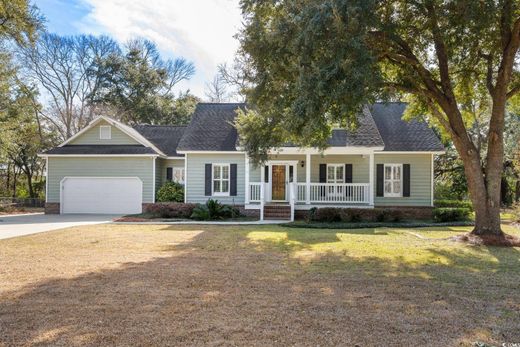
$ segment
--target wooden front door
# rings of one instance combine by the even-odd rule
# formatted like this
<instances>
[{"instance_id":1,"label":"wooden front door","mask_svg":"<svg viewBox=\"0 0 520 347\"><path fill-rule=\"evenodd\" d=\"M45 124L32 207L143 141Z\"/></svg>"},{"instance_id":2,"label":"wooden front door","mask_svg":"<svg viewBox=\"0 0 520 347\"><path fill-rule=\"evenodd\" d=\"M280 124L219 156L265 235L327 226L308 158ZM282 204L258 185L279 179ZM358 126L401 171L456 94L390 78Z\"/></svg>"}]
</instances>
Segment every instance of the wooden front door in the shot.
<instances>
[{"instance_id":1,"label":"wooden front door","mask_svg":"<svg viewBox=\"0 0 520 347\"><path fill-rule=\"evenodd\" d=\"M278 201L282 201L286 200L286 165L272 165L272 200Z\"/></svg>"}]
</instances>

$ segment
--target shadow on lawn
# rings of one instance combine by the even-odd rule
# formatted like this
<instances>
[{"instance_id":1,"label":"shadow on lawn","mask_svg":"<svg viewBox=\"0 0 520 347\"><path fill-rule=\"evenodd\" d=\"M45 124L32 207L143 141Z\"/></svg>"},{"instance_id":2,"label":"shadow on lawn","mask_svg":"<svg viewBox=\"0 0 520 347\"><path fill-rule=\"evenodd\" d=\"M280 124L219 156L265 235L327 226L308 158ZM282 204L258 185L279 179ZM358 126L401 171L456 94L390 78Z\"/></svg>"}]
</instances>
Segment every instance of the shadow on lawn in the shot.
<instances>
[{"instance_id":1,"label":"shadow on lawn","mask_svg":"<svg viewBox=\"0 0 520 347\"><path fill-rule=\"evenodd\" d=\"M450 264L408 264L402 257L390 262L377 257L356 258L330 252L315 257L308 263L297 262L292 257L295 253L320 242L336 242L338 238L334 232L304 237L296 229L288 231L287 244L280 252L280 240L257 240L254 244L248 237L249 232L238 228L212 227L210 231L201 232L191 242L163 248L165 252L173 254L142 263L127 263L114 270L102 270L70 279L53 279L27 286L23 290L0 295L0 345L253 345L431 345L446 346L479 339L497 343L520 341L520 331L516 328L520 317L520 306L518 249L481 248L480 252L492 254L496 261L485 260L476 253L429 249ZM264 250L257 249L260 242ZM335 271L322 271L330 267Z\"/></svg>"}]
</instances>

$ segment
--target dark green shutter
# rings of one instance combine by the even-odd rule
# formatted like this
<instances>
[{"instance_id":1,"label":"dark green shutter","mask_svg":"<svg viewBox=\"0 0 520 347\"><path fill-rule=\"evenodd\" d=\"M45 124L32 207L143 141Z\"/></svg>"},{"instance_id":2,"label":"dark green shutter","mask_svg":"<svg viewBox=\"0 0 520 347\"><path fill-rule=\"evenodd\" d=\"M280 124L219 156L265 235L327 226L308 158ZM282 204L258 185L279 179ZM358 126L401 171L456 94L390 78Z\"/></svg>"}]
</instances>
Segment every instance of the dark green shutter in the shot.
<instances>
[{"instance_id":1,"label":"dark green shutter","mask_svg":"<svg viewBox=\"0 0 520 347\"><path fill-rule=\"evenodd\" d=\"M380 197L384 196L384 164L377 164L376 169L376 196Z\"/></svg>"},{"instance_id":2,"label":"dark green shutter","mask_svg":"<svg viewBox=\"0 0 520 347\"><path fill-rule=\"evenodd\" d=\"M403 197L410 197L410 164L403 164Z\"/></svg>"},{"instance_id":3,"label":"dark green shutter","mask_svg":"<svg viewBox=\"0 0 520 347\"><path fill-rule=\"evenodd\" d=\"M269 182L269 166L266 165L264 168L264 182L267 183Z\"/></svg>"},{"instance_id":4,"label":"dark green shutter","mask_svg":"<svg viewBox=\"0 0 520 347\"><path fill-rule=\"evenodd\" d=\"M325 164L320 164L319 167L319 182L322 183L326 183L327 181L327 165Z\"/></svg>"},{"instance_id":5,"label":"dark green shutter","mask_svg":"<svg viewBox=\"0 0 520 347\"><path fill-rule=\"evenodd\" d=\"M237 194L237 164L230 164L230 196L236 196Z\"/></svg>"},{"instance_id":6,"label":"dark green shutter","mask_svg":"<svg viewBox=\"0 0 520 347\"><path fill-rule=\"evenodd\" d=\"M169 166L166 170L166 180L168 181L172 181L173 173L173 169L170 167Z\"/></svg>"},{"instance_id":7,"label":"dark green shutter","mask_svg":"<svg viewBox=\"0 0 520 347\"><path fill-rule=\"evenodd\" d=\"M212 186L211 188L212 182L211 183L212 178L212 164L205 164L205 196L211 196L212 192Z\"/></svg>"},{"instance_id":8,"label":"dark green shutter","mask_svg":"<svg viewBox=\"0 0 520 347\"><path fill-rule=\"evenodd\" d=\"M345 183L353 183L353 165L351 164L345 164Z\"/></svg>"}]
</instances>

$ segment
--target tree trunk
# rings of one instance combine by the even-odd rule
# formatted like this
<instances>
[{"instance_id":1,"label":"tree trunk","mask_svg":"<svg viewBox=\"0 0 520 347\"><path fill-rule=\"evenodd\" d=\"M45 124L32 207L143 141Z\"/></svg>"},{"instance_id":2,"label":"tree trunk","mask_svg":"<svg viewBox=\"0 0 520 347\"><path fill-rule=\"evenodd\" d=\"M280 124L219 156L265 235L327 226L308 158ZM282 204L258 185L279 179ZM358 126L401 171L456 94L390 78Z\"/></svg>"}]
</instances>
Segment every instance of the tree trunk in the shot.
<instances>
[{"instance_id":1,"label":"tree trunk","mask_svg":"<svg viewBox=\"0 0 520 347\"><path fill-rule=\"evenodd\" d=\"M515 194L515 202L519 202L520 198L520 180L518 180L516 181Z\"/></svg>"},{"instance_id":2,"label":"tree trunk","mask_svg":"<svg viewBox=\"0 0 520 347\"><path fill-rule=\"evenodd\" d=\"M32 180L32 174L26 174L27 180L28 189L29 193L29 197L32 199L36 198L35 197L33 185Z\"/></svg>"}]
</instances>

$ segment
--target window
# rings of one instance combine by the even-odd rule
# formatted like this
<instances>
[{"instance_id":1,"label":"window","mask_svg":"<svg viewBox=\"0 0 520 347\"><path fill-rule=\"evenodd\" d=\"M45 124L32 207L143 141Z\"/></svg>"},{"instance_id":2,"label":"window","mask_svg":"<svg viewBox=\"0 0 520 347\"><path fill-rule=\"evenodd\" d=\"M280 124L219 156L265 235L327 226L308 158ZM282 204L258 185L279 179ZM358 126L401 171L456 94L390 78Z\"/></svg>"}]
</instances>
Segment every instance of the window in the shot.
<instances>
[{"instance_id":1,"label":"window","mask_svg":"<svg viewBox=\"0 0 520 347\"><path fill-rule=\"evenodd\" d=\"M344 165L342 164L327 164L327 183L344 183Z\"/></svg>"},{"instance_id":2,"label":"window","mask_svg":"<svg viewBox=\"0 0 520 347\"><path fill-rule=\"evenodd\" d=\"M402 164L384 164L384 197L398 197L402 196Z\"/></svg>"},{"instance_id":3,"label":"window","mask_svg":"<svg viewBox=\"0 0 520 347\"><path fill-rule=\"evenodd\" d=\"M213 183L213 195L228 196L229 194L229 188L230 184L229 180L230 166L229 164L213 164L213 175L212 179Z\"/></svg>"},{"instance_id":4,"label":"window","mask_svg":"<svg viewBox=\"0 0 520 347\"><path fill-rule=\"evenodd\" d=\"M99 138L105 140L110 140L111 138L111 126L101 126L99 127L100 131Z\"/></svg>"},{"instance_id":5,"label":"window","mask_svg":"<svg viewBox=\"0 0 520 347\"><path fill-rule=\"evenodd\" d=\"M173 168L173 175L172 180L177 183L184 184L185 180L185 169L183 168L175 167L177 168Z\"/></svg>"}]
</instances>

